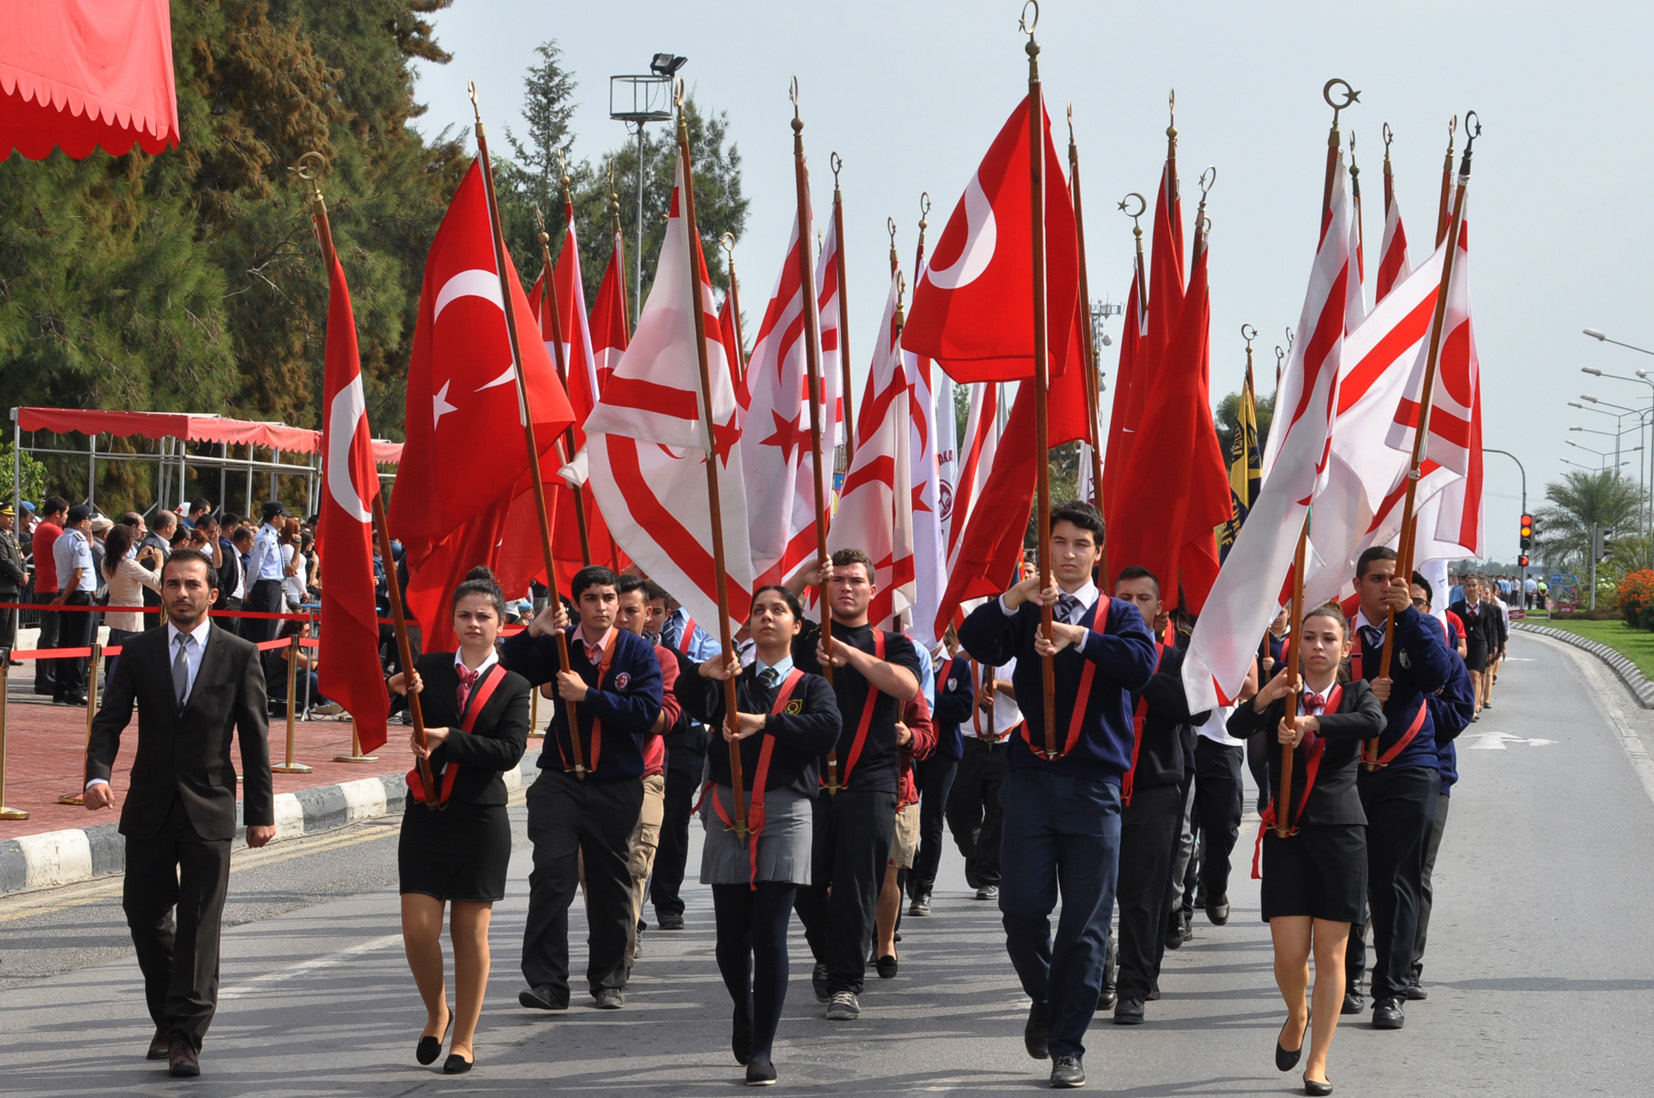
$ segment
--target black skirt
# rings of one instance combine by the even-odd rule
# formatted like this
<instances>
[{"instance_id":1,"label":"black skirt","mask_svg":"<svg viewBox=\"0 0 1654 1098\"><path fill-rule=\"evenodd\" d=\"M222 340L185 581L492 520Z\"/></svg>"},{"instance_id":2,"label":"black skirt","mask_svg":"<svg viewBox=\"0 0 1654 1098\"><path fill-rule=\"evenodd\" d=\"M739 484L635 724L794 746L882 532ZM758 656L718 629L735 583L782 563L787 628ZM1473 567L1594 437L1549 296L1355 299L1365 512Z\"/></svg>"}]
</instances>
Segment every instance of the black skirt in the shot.
<instances>
[{"instance_id":1,"label":"black skirt","mask_svg":"<svg viewBox=\"0 0 1654 1098\"><path fill-rule=\"evenodd\" d=\"M438 812L429 810L409 793L400 834L398 856L400 892L424 894L446 901L493 902L504 898L512 838L507 808L502 805L451 804Z\"/></svg>"},{"instance_id":2,"label":"black skirt","mask_svg":"<svg viewBox=\"0 0 1654 1098\"><path fill-rule=\"evenodd\" d=\"M1263 837L1261 897L1262 918L1304 916L1336 922L1355 922L1361 919L1368 869L1366 826L1357 824L1305 824L1294 836L1279 839L1272 828Z\"/></svg>"}]
</instances>

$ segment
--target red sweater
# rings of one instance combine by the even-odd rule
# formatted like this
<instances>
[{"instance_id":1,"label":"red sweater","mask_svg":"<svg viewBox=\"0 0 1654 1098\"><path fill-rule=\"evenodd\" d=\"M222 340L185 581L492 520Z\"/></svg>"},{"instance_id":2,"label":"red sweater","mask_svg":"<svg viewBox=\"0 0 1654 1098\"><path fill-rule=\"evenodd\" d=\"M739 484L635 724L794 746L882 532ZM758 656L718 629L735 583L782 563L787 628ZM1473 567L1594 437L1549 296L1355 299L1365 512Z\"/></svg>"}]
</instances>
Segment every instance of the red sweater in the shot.
<instances>
[{"instance_id":1,"label":"red sweater","mask_svg":"<svg viewBox=\"0 0 1654 1098\"><path fill-rule=\"evenodd\" d=\"M902 718L912 734L912 740L898 751L899 781L899 793L898 808L917 803L919 798L914 772L914 761L925 761L934 755L938 742L938 734L931 716L929 706L922 692L904 706Z\"/></svg>"},{"instance_id":2,"label":"red sweater","mask_svg":"<svg viewBox=\"0 0 1654 1098\"><path fill-rule=\"evenodd\" d=\"M657 644L654 649L661 668L663 683L662 711L664 718L663 730L670 730L678 721L683 709L674 689L679 672L679 664L672 651ZM666 750L664 735L644 736L644 777L664 774Z\"/></svg>"}]
</instances>

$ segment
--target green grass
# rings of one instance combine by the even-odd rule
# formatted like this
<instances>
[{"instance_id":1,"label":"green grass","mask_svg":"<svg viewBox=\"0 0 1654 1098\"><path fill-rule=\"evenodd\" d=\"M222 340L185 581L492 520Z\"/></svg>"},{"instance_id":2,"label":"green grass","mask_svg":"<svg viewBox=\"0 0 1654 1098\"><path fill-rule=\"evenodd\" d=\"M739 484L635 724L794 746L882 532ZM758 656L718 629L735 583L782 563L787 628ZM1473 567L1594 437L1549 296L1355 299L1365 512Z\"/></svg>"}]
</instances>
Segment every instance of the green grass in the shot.
<instances>
[{"instance_id":1,"label":"green grass","mask_svg":"<svg viewBox=\"0 0 1654 1098\"><path fill-rule=\"evenodd\" d=\"M1600 621L1555 619L1539 623L1578 634L1586 638L1609 646L1632 660L1644 674L1654 680L1654 632L1633 629L1623 621Z\"/></svg>"}]
</instances>

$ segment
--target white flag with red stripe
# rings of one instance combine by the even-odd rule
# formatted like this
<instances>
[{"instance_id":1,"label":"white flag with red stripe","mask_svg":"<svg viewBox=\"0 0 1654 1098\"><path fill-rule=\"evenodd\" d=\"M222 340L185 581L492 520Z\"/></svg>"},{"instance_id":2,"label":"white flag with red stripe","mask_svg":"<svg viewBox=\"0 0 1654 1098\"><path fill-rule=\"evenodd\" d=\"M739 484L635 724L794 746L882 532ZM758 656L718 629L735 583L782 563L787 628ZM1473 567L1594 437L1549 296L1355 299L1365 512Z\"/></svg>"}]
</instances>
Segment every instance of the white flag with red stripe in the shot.
<instances>
[{"instance_id":1,"label":"white flag with red stripe","mask_svg":"<svg viewBox=\"0 0 1654 1098\"><path fill-rule=\"evenodd\" d=\"M752 561L758 584L779 583L817 556L817 472L812 450L808 363L809 324L805 309L816 309L816 294L804 289L799 248L809 246L810 234L807 226L801 236L796 220L775 291L764 314L746 374L748 400L739 447L745 472ZM837 405L837 379L824 371L823 383L832 382L824 403L814 411L822 428L823 465L829 463L836 439L827 409ZM830 508L830 485L822 484L819 499Z\"/></svg>"},{"instance_id":2,"label":"white flag with red stripe","mask_svg":"<svg viewBox=\"0 0 1654 1098\"><path fill-rule=\"evenodd\" d=\"M680 160L656 276L629 347L607 382L587 424L589 485L620 547L650 576L668 589L694 617L708 624L718 620L707 460L717 464L730 619L736 626L748 618L754 574L746 536L748 517L739 441L738 402L718 332L712 294L698 240L691 240L679 205L684 171ZM694 307L703 310L712 398L713 437L709 440L701 419L700 370L694 326Z\"/></svg>"},{"instance_id":3,"label":"white flag with red stripe","mask_svg":"<svg viewBox=\"0 0 1654 1098\"><path fill-rule=\"evenodd\" d=\"M1337 165L1329 215L1323 226L1291 360L1281 381L1275 421L1264 460L1264 478L1258 498L1222 566L1195 629L1184 664L1183 681L1193 710L1234 703L1259 643L1281 603L1283 581L1287 580L1311 499L1326 476L1344 341L1344 320L1352 262L1348 232L1349 216L1342 164Z\"/></svg>"},{"instance_id":4,"label":"white flag with red stripe","mask_svg":"<svg viewBox=\"0 0 1654 1098\"><path fill-rule=\"evenodd\" d=\"M828 421L832 423L834 446L847 442L851 425L845 423L843 412L843 389L844 355L849 352L843 346L844 324L842 314L845 304L840 288L837 270L839 243L835 220L829 219L816 268L817 300L821 346L821 366ZM824 463L828 470L828 487L831 487L832 460L828 456L831 450L824 441Z\"/></svg>"},{"instance_id":5,"label":"white flag with red stripe","mask_svg":"<svg viewBox=\"0 0 1654 1098\"><path fill-rule=\"evenodd\" d=\"M946 586L946 544L942 521L936 405L932 384L937 372L931 359L903 350L903 368L908 385L909 407L910 494L913 529L913 550L914 614L906 629L912 639L927 649L934 648L939 638L932 627Z\"/></svg>"},{"instance_id":6,"label":"white flag with red stripe","mask_svg":"<svg viewBox=\"0 0 1654 1098\"><path fill-rule=\"evenodd\" d=\"M1382 302L1399 282L1406 278L1410 270L1407 252L1407 240L1403 223L1391 186L1387 179L1385 207L1385 219L1379 263L1376 273L1376 293L1378 302Z\"/></svg>"},{"instance_id":7,"label":"white flag with red stripe","mask_svg":"<svg viewBox=\"0 0 1654 1098\"><path fill-rule=\"evenodd\" d=\"M871 623L881 625L914 605L914 528L910 412L910 395L896 323L897 279L893 278L868 382L858 414L858 442L853 460L847 471L828 538L828 549L860 548L874 560L877 591L868 612Z\"/></svg>"}]
</instances>

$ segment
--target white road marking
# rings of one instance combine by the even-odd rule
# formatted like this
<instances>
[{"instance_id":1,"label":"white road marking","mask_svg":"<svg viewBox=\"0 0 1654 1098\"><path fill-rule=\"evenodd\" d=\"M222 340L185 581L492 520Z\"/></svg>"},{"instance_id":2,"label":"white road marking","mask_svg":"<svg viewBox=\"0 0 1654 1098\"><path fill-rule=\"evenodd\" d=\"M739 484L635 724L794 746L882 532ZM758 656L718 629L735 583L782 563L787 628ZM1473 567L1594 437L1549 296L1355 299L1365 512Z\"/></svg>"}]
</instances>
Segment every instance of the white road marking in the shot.
<instances>
[{"instance_id":1,"label":"white road marking","mask_svg":"<svg viewBox=\"0 0 1654 1098\"><path fill-rule=\"evenodd\" d=\"M319 957L276 971L269 972L222 991L219 996L220 1001L243 997L256 991L265 992L271 985L286 981L295 977L338 965L354 957L402 943L402 935L398 933L372 939L333 953Z\"/></svg>"},{"instance_id":2,"label":"white road marking","mask_svg":"<svg viewBox=\"0 0 1654 1098\"><path fill-rule=\"evenodd\" d=\"M1554 744L1555 740L1522 737L1499 731L1488 731L1462 737L1462 741L1470 750L1507 750L1506 744L1532 746L1546 746Z\"/></svg>"}]
</instances>

